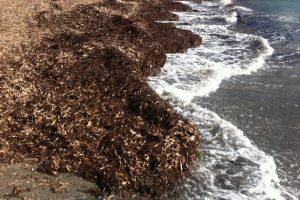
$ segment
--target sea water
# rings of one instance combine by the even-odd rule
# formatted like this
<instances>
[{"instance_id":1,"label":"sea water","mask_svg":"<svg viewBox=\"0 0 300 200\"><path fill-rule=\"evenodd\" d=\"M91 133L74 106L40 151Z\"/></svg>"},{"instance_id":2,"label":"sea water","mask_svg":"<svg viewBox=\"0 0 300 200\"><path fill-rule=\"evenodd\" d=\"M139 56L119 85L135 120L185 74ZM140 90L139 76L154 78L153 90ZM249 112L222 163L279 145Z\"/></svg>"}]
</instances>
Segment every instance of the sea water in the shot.
<instances>
[{"instance_id":1,"label":"sea water","mask_svg":"<svg viewBox=\"0 0 300 200\"><path fill-rule=\"evenodd\" d=\"M192 49L183 54L170 54L166 64L159 76L149 78L150 85L182 115L188 118L198 125L202 135L201 157L192 173L174 199L300 199L300 192L300 88L300 13L300 0L242 0L236 1L224 0L198 2L188 1L183 1L198 12L177 13L181 20L175 23L177 27L190 30L202 37L203 43L200 47ZM237 20L238 15L243 17L242 21Z\"/></svg>"}]
</instances>

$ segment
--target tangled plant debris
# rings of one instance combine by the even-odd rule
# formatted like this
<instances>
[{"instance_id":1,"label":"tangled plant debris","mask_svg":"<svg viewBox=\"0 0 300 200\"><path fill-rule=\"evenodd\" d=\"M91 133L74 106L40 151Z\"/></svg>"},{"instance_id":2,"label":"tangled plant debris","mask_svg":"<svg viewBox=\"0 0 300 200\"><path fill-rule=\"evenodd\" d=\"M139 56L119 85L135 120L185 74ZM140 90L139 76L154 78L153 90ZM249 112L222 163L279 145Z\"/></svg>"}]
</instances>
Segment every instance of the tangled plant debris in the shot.
<instances>
[{"instance_id":1,"label":"tangled plant debris","mask_svg":"<svg viewBox=\"0 0 300 200\"><path fill-rule=\"evenodd\" d=\"M199 46L202 39L188 31L179 29L170 23L158 23L159 20L177 20L177 16L170 11L192 11L187 6L168 0L117 0L91 1L87 4L70 5L63 0L49 0L44 2L48 8L43 10L35 9L26 27L31 33L27 40L16 45L6 45L1 54L0 83L1 90L0 105L0 163L13 163L26 162L39 165L38 170L53 175L64 172L70 172L96 183L102 196L116 194L128 199L133 193L145 198L161 198L177 186L189 172L196 158L200 139L197 127L181 117L147 85L147 76L157 74L166 61L166 53L182 52L191 47ZM55 183L52 190L60 190L65 187Z\"/></svg>"}]
</instances>

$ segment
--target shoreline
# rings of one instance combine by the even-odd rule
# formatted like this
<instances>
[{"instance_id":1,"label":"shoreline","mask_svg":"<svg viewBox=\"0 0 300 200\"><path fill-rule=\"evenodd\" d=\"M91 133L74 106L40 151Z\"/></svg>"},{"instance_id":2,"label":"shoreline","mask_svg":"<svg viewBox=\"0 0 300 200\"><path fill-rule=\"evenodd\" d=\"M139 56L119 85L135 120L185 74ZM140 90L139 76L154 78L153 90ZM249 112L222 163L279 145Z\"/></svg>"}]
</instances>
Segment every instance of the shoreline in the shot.
<instances>
[{"instance_id":1,"label":"shoreline","mask_svg":"<svg viewBox=\"0 0 300 200\"><path fill-rule=\"evenodd\" d=\"M15 21L10 21L10 13L2 15L2 28L0 35L2 39L0 59L1 63L0 87L1 86L0 110L2 114L0 124L0 145L1 165L5 170L9 167L8 163L20 163L31 166L36 170L57 176L61 173L72 173L98 185L98 196L106 197L113 194L127 198L135 194L144 198L161 198L169 194L188 174L196 159L200 141L200 135L197 127L181 117L148 86L146 78L150 75L158 74L166 59L166 53L184 52L189 48L199 46L202 39L188 31L176 28L172 23L157 23L156 21L178 20L178 17L170 11L193 11L188 6L168 0L148 2L143 0L127 1L99 1L87 0L82 4L78 1L47 1L27 3L22 1L8 2L3 0L4 8L15 12ZM21 189L16 193L13 185L3 190L17 197L24 195L36 195L30 193L31 188ZM19 8L30 7L26 13L21 13ZM16 38L11 38L12 33Z\"/></svg>"}]
</instances>

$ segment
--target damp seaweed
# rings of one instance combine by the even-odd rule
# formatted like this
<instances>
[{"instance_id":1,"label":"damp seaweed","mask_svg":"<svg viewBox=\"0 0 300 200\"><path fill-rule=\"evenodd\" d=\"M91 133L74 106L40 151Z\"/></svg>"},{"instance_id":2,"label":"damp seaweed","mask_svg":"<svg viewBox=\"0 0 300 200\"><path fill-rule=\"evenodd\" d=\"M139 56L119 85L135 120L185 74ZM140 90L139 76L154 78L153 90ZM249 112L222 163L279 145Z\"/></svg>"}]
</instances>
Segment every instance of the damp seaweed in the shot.
<instances>
[{"instance_id":1,"label":"damp seaweed","mask_svg":"<svg viewBox=\"0 0 300 200\"><path fill-rule=\"evenodd\" d=\"M201 38L186 30L177 29L173 24L157 24L156 20L171 20L177 18L170 11L181 10L190 10L187 6L169 1L147 1L138 0L125 3L118 1L107 1L78 6L68 11L63 11L59 4L52 5L57 11L53 12L41 11L36 14L36 30L42 39L37 42L32 41L20 51L14 52L21 57L3 60L9 68L11 73L6 72L7 77L1 80L1 106L0 147L1 163L19 163L29 159L32 164L38 164L38 170L53 175L60 173L69 172L94 182L98 185L102 196L116 195L127 198L135 194L144 198L160 198L170 193L188 174L196 159L200 141L198 128L177 114L168 103L163 101L147 84L147 76L158 73L166 61L166 53L183 52L188 48L200 45ZM53 192L64 192L65 186L60 182L53 182L51 185ZM18 187L11 195L18 195Z\"/></svg>"}]
</instances>

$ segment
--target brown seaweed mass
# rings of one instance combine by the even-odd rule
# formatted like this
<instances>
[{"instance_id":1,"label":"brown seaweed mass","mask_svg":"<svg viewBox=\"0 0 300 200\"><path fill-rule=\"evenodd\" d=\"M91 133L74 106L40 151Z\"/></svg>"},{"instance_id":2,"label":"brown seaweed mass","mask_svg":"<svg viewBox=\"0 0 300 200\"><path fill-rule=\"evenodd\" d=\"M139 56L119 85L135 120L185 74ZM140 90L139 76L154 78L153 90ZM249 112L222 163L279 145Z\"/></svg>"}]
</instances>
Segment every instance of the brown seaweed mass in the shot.
<instances>
[{"instance_id":1,"label":"brown seaweed mass","mask_svg":"<svg viewBox=\"0 0 300 200\"><path fill-rule=\"evenodd\" d=\"M147 82L147 76L157 74L166 61L166 53L182 52L191 47L199 46L202 39L188 31L179 29L169 23L156 23L160 20L176 20L177 16L169 11L190 11L187 6L167 0L118 0L96 1L83 5L77 4L67 9L65 0L45 0L46 9L34 9L34 14L26 22L27 38L10 45L9 40L5 47L1 46L0 62L0 85L1 89L0 104L0 163L10 163L27 162L39 165L39 170L52 174L63 172L71 172L86 179L97 183L102 194L117 194L127 198L134 193L144 197L158 198L172 190L186 176L193 165L199 145L199 135L198 128L180 116L150 88Z\"/></svg>"}]
</instances>

